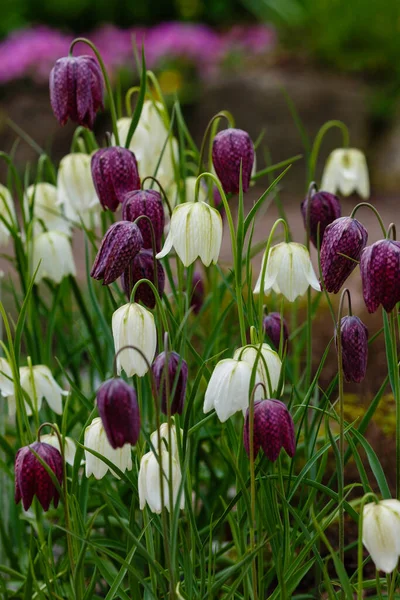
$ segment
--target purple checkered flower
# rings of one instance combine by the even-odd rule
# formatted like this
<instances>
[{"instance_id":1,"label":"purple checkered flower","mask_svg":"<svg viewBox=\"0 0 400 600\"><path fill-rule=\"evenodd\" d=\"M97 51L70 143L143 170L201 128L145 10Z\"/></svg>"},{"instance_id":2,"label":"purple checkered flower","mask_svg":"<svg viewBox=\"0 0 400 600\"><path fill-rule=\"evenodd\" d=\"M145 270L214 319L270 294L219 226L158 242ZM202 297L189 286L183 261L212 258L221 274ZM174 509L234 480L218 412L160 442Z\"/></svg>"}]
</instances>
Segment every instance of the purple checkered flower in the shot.
<instances>
[{"instance_id":1,"label":"purple checkered flower","mask_svg":"<svg viewBox=\"0 0 400 600\"><path fill-rule=\"evenodd\" d=\"M97 393L97 402L98 410L109 442L113 449L120 448L127 444L135 445L138 439L140 431L140 417L138 404L135 390L120 378L113 378L102 384Z\"/></svg>"},{"instance_id":2,"label":"purple checkered flower","mask_svg":"<svg viewBox=\"0 0 400 600\"><path fill-rule=\"evenodd\" d=\"M311 193L310 200L310 205L308 195L301 205L301 211L303 218L305 228L307 229L308 210L309 212L310 238L315 247L317 248L317 243L318 223L320 230L320 245L322 242L325 230L328 225L341 216L341 208L339 198L333 194L322 191Z\"/></svg>"},{"instance_id":3,"label":"purple checkered flower","mask_svg":"<svg viewBox=\"0 0 400 600\"><path fill-rule=\"evenodd\" d=\"M176 352L167 352L168 360L166 357L166 353L162 352L155 358L152 368L158 394L161 394L161 409L164 414L168 415L167 404L167 400L169 400L170 406L170 411L171 415L177 414L182 414L184 404L188 374L188 367L186 361L179 356ZM168 389L169 391L167 399L167 376L168 378ZM166 359L169 364L166 366Z\"/></svg>"},{"instance_id":4,"label":"purple checkered flower","mask_svg":"<svg viewBox=\"0 0 400 600\"><path fill-rule=\"evenodd\" d=\"M261 447L270 461L275 462L279 456L282 446L289 456L294 457L296 446L294 426L293 420L285 404L279 400L273 399L266 399L254 402L253 454L256 457ZM249 408L247 410L244 427L244 444L247 454L250 455Z\"/></svg>"},{"instance_id":5,"label":"purple checkered flower","mask_svg":"<svg viewBox=\"0 0 400 600\"><path fill-rule=\"evenodd\" d=\"M157 288L159 296L162 297L164 291L165 281L165 272L160 261L156 261L157 269L157 283L155 283L155 264L152 250L146 249L142 249L134 258L121 276L121 283L123 289L129 300L134 285L140 280L145 279L151 281ZM156 303L156 299L153 290L146 282L142 282L137 288L135 294L135 302L141 301L146 307L151 309L155 307Z\"/></svg>"},{"instance_id":6,"label":"purple checkered flower","mask_svg":"<svg viewBox=\"0 0 400 600\"><path fill-rule=\"evenodd\" d=\"M386 312L391 312L395 306L400 300L400 242L385 239L378 241L364 249L361 255L360 267L361 273L364 300L369 313L375 312L381 303Z\"/></svg>"},{"instance_id":7,"label":"purple checkered flower","mask_svg":"<svg viewBox=\"0 0 400 600\"><path fill-rule=\"evenodd\" d=\"M54 506L57 507L59 500L59 493L50 476L44 467L33 453L31 449L47 464L54 473L61 487L63 476L63 464L62 457L58 449L49 444L40 442L33 443L18 450L15 461L15 502L18 504L21 499L25 510L28 510L32 503L35 494L44 511L48 510L52 499L54 502Z\"/></svg>"},{"instance_id":8,"label":"purple checkered flower","mask_svg":"<svg viewBox=\"0 0 400 600\"><path fill-rule=\"evenodd\" d=\"M130 150L120 147L111 147L97 150L93 155L91 161L91 171L94 185L101 204L105 210L107 208L114 212L123 200L125 195L131 191L140 189L140 180L137 163L135 156Z\"/></svg>"},{"instance_id":9,"label":"purple checkered flower","mask_svg":"<svg viewBox=\"0 0 400 600\"><path fill-rule=\"evenodd\" d=\"M274 346L277 350L279 349L281 336L281 332L282 330L283 344L283 349L287 345L289 336L288 332L288 328L285 319L281 319L280 313L276 312L272 312L264 317L263 325L264 331Z\"/></svg>"},{"instance_id":10,"label":"purple checkered flower","mask_svg":"<svg viewBox=\"0 0 400 600\"><path fill-rule=\"evenodd\" d=\"M160 193L154 190L139 190L128 193L123 200L122 213L122 219L134 222L139 217L145 215L151 220L154 232L157 252L161 251L161 245L165 222L165 218L164 209ZM137 224L143 236L143 248L152 248L152 241L151 228L147 219L140 219Z\"/></svg>"},{"instance_id":11,"label":"purple checkered flower","mask_svg":"<svg viewBox=\"0 0 400 600\"><path fill-rule=\"evenodd\" d=\"M249 188L254 159L254 146L248 133L240 129L229 128L219 132L215 137L213 142L212 157L213 164L217 175L220 180L225 193L238 193L240 184L240 166L242 162L242 183L243 191L246 192Z\"/></svg>"},{"instance_id":12,"label":"purple checkered flower","mask_svg":"<svg viewBox=\"0 0 400 600\"><path fill-rule=\"evenodd\" d=\"M342 364L346 381L350 382L359 383L364 379L366 372L368 353L368 330L362 321L356 316L346 316L341 319L341 326ZM337 332L335 330L335 342Z\"/></svg>"}]
</instances>

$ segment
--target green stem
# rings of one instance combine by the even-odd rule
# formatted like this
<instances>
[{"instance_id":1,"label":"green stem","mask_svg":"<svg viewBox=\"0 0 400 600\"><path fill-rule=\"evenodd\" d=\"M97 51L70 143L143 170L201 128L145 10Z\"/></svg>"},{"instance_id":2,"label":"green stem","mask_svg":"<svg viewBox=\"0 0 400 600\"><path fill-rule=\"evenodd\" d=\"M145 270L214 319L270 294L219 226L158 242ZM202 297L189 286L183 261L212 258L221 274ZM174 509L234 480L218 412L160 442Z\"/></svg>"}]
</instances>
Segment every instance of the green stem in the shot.
<instances>
[{"instance_id":1,"label":"green stem","mask_svg":"<svg viewBox=\"0 0 400 600\"><path fill-rule=\"evenodd\" d=\"M250 398L249 407L249 437L250 481L251 512L250 533L250 546L252 552L255 547L255 537L256 515L256 495L255 490L254 447L254 400L256 387L254 388ZM253 596L253 600L257 600L257 579L256 556L253 557L252 564L252 576Z\"/></svg>"},{"instance_id":2,"label":"green stem","mask_svg":"<svg viewBox=\"0 0 400 600\"><path fill-rule=\"evenodd\" d=\"M205 153L206 146L208 135L213 125L214 121L218 119L223 118L227 119L228 123L232 127L234 127L234 120L232 115L227 111L223 110L214 115L207 125L202 141L199 158L199 176L202 172L203 164Z\"/></svg>"},{"instance_id":3,"label":"green stem","mask_svg":"<svg viewBox=\"0 0 400 600\"><path fill-rule=\"evenodd\" d=\"M348 148L349 144L349 132L347 127L342 121L336 120L330 120L323 125L319 130L315 138L312 149L310 157L309 166L309 182L315 178L315 173L318 156L321 144L326 133L331 129L337 127L342 131L343 137L343 146Z\"/></svg>"},{"instance_id":4,"label":"green stem","mask_svg":"<svg viewBox=\"0 0 400 600\"><path fill-rule=\"evenodd\" d=\"M396 408L396 498L400 500L400 389L397 345L396 326L397 310L395 307L390 316L390 329L393 354L394 385L394 389L393 391Z\"/></svg>"},{"instance_id":5,"label":"green stem","mask_svg":"<svg viewBox=\"0 0 400 600\"><path fill-rule=\"evenodd\" d=\"M378 504L378 500L375 494L371 493L367 493L362 499L360 506L358 528L359 533L358 534L357 552L358 560L357 568L358 584L357 600L363 600L364 596L363 591L363 544L362 540L363 528L363 513L364 507L367 501L371 498Z\"/></svg>"},{"instance_id":6,"label":"green stem","mask_svg":"<svg viewBox=\"0 0 400 600\"><path fill-rule=\"evenodd\" d=\"M377 209L371 204L367 202L361 202L355 206L350 215L350 218L354 218L358 210L362 207L366 207L370 209L375 215L377 218L382 230L384 236L386 239L387 233L387 232L383 223L383 221Z\"/></svg>"}]
</instances>

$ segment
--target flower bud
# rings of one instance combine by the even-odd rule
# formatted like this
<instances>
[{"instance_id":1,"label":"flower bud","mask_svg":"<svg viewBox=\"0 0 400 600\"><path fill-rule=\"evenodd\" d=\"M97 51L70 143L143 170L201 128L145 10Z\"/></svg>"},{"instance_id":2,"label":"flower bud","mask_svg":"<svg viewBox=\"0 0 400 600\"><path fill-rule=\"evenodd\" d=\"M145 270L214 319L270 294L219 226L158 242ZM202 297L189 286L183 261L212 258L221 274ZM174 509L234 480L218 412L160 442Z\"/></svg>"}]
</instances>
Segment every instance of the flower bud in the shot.
<instances>
[{"instance_id":1,"label":"flower bud","mask_svg":"<svg viewBox=\"0 0 400 600\"><path fill-rule=\"evenodd\" d=\"M333 194L323 191L313 192L310 198L307 196L301 204L301 211L303 218L305 228L307 229L308 212L309 210L310 239L317 249L318 237L318 225L319 223L320 235L319 240L321 245L325 230L328 225L341 216L341 208L339 198Z\"/></svg>"},{"instance_id":2,"label":"flower bud","mask_svg":"<svg viewBox=\"0 0 400 600\"><path fill-rule=\"evenodd\" d=\"M37 442L18 450L15 461L15 502L18 504L21 499L25 510L28 510L32 503L35 494L44 511L48 510L52 499L54 502L54 506L57 507L59 500L59 494L50 476L31 450L35 451L54 473L61 487L62 484L63 474L63 463L61 454L57 449L47 443Z\"/></svg>"},{"instance_id":3,"label":"flower bud","mask_svg":"<svg viewBox=\"0 0 400 600\"><path fill-rule=\"evenodd\" d=\"M146 249L142 249L134 258L121 276L121 283L123 289L129 300L134 285L141 279L147 279L156 286L159 296L162 297L164 291L165 281L165 272L161 263L157 260L157 282L155 282L155 265L152 250ZM145 306L151 309L155 307L156 303L156 299L152 288L147 283L143 282L137 287L135 294L135 302L141 301Z\"/></svg>"},{"instance_id":4,"label":"flower bud","mask_svg":"<svg viewBox=\"0 0 400 600\"><path fill-rule=\"evenodd\" d=\"M96 59L87 55L74 57L70 56L61 58L57 60L50 74L50 101L55 116L61 125L65 125L68 119L92 130L97 110L103 108L104 82L100 67Z\"/></svg>"},{"instance_id":5,"label":"flower bud","mask_svg":"<svg viewBox=\"0 0 400 600\"><path fill-rule=\"evenodd\" d=\"M370 554L377 570L381 570L388 574L392 572L397 566L400 553L400 501L393 499L386 499L377 503L373 502L365 505L363 511L363 521L362 540L364 545Z\"/></svg>"},{"instance_id":6,"label":"flower bud","mask_svg":"<svg viewBox=\"0 0 400 600\"><path fill-rule=\"evenodd\" d=\"M219 132L214 138L212 152L212 160L217 175L220 180L225 193L238 193L240 188L240 166L242 163L242 183L243 191L246 192L249 188L254 159L254 146L248 133L240 129L229 128Z\"/></svg>"},{"instance_id":7,"label":"flower bud","mask_svg":"<svg viewBox=\"0 0 400 600\"><path fill-rule=\"evenodd\" d=\"M368 330L361 320L356 316L346 316L341 319L341 325L340 329L341 333L342 359L343 370L346 381L357 383L361 382L365 378L368 355ZM336 336L337 331L335 331L335 342Z\"/></svg>"},{"instance_id":8,"label":"flower bud","mask_svg":"<svg viewBox=\"0 0 400 600\"><path fill-rule=\"evenodd\" d=\"M131 446L128 442L123 447L114 449L109 442L101 418L96 417L85 430L84 439L84 446L98 453L106 458L123 472L128 471L132 469L132 459ZM106 463L85 449L85 472L87 479L92 473L97 480L102 479L108 471L109 467ZM111 472L114 476L118 477L115 472L111 470Z\"/></svg>"},{"instance_id":9,"label":"flower bud","mask_svg":"<svg viewBox=\"0 0 400 600\"><path fill-rule=\"evenodd\" d=\"M94 279L99 280L103 279L103 285L108 285L117 279L123 273L135 256L140 250L143 244L142 234L136 224L126 221L120 221L110 226L103 239L95 260L90 274Z\"/></svg>"},{"instance_id":10,"label":"flower bud","mask_svg":"<svg viewBox=\"0 0 400 600\"><path fill-rule=\"evenodd\" d=\"M147 216L150 220L153 227L156 247L156 251L159 252L161 247L161 243L165 222L164 210L160 193L154 190L138 190L126 194L123 201L122 210L122 219L133 222L140 216ZM151 227L147 219L139 219L137 224L143 236L143 248L148 249L152 249L152 238Z\"/></svg>"},{"instance_id":11,"label":"flower bud","mask_svg":"<svg viewBox=\"0 0 400 600\"><path fill-rule=\"evenodd\" d=\"M99 414L109 442L113 449L121 448L127 443L135 445L138 439L140 431L140 420L139 409L135 390L120 378L113 378L102 384L97 393L97 403Z\"/></svg>"},{"instance_id":12,"label":"flower bud","mask_svg":"<svg viewBox=\"0 0 400 600\"><path fill-rule=\"evenodd\" d=\"M261 447L270 461L275 462L279 456L282 446L286 451L291 458L295 455L296 446L294 426L293 420L285 404L279 400L273 399L265 399L254 403L253 453L253 456L256 457ZM246 415L243 434L244 446L247 453L250 457L249 408Z\"/></svg>"},{"instance_id":13,"label":"flower bud","mask_svg":"<svg viewBox=\"0 0 400 600\"><path fill-rule=\"evenodd\" d=\"M342 217L337 219L326 227L320 253L320 258L323 281L328 292L337 293L340 289L345 281L355 268L368 239L368 233L361 223L355 219L350 217Z\"/></svg>"},{"instance_id":14,"label":"flower bud","mask_svg":"<svg viewBox=\"0 0 400 600\"><path fill-rule=\"evenodd\" d=\"M360 267L362 282L364 300L369 313L375 312L380 304L387 312L391 312L395 306L400 300L400 242L386 239L378 241L364 249L361 255Z\"/></svg>"},{"instance_id":15,"label":"flower bud","mask_svg":"<svg viewBox=\"0 0 400 600\"><path fill-rule=\"evenodd\" d=\"M173 416L175 413L182 414L184 404L188 374L188 367L186 361L179 356L176 352L167 352L168 359L166 357L166 353L162 352L156 358L152 366L153 375L154 375L156 387L159 396L161 392L161 409L164 414L168 415L167 402L170 402L170 412ZM166 360L168 360L168 364L166 368ZM168 384L168 395L167 392L167 382Z\"/></svg>"},{"instance_id":16,"label":"flower bud","mask_svg":"<svg viewBox=\"0 0 400 600\"><path fill-rule=\"evenodd\" d=\"M263 321L263 325L264 331L272 343L276 350L279 350L281 337L281 332L282 334L283 349L287 346L288 340L288 329L287 324L285 319L281 319L280 313L276 312L272 312L265 316Z\"/></svg>"},{"instance_id":17,"label":"flower bud","mask_svg":"<svg viewBox=\"0 0 400 600\"><path fill-rule=\"evenodd\" d=\"M91 164L91 171L94 185L101 204L105 210L107 208L114 212L123 200L124 195L133 190L139 190L140 186L140 181L137 163L135 156L130 150L120 147L109 147L97 151L92 155Z\"/></svg>"}]
</instances>

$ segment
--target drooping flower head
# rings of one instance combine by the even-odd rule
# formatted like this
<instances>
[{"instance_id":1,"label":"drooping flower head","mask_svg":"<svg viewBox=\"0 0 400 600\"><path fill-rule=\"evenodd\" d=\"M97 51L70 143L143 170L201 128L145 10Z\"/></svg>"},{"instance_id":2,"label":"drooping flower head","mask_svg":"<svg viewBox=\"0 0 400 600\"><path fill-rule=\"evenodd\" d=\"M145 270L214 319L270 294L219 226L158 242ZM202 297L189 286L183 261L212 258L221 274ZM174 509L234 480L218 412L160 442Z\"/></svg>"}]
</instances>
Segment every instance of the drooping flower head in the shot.
<instances>
[{"instance_id":1,"label":"drooping flower head","mask_svg":"<svg viewBox=\"0 0 400 600\"><path fill-rule=\"evenodd\" d=\"M365 378L368 355L368 330L362 321L356 316L346 316L341 319L341 328L340 326L341 336L342 358L343 370L346 381L357 383L361 382ZM337 329L335 332L335 338L336 340Z\"/></svg>"},{"instance_id":2,"label":"drooping flower head","mask_svg":"<svg viewBox=\"0 0 400 600\"><path fill-rule=\"evenodd\" d=\"M338 293L345 281L356 267L362 252L366 245L368 237L368 233L361 223L355 219L350 217L342 217L337 219L326 227L320 253L320 258L323 281L328 292Z\"/></svg>"},{"instance_id":3,"label":"drooping flower head","mask_svg":"<svg viewBox=\"0 0 400 600\"><path fill-rule=\"evenodd\" d=\"M128 471L132 469L132 461L131 450L132 446L128 443L122 447L114 449L109 442L101 418L97 416L85 430L84 439L84 446L98 453L106 458L123 472ZM93 474L96 479L102 479L109 469L109 466L103 461L85 449L85 473L87 478ZM116 475L111 469L111 474Z\"/></svg>"},{"instance_id":4,"label":"drooping flower head","mask_svg":"<svg viewBox=\"0 0 400 600\"><path fill-rule=\"evenodd\" d=\"M240 129L229 128L219 132L214 138L212 152L212 159L216 174L220 180L225 193L238 193L240 188L240 166L242 163L242 185L244 193L248 190L254 161L254 146L248 133Z\"/></svg>"},{"instance_id":5,"label":"drooping flower head","mask_svg":"<svg viewBox=\"0 0 400 600\"><path fill-rule=\"evenodd\" d=\"M71 225L63 214L62 209L57 200L57 190L56 186L45 182L42 182L29 186L26 191L24 199L24 208L27 220L29 220L30 211L32 211L32 216L34 220L34 233L39 234L46 230L56 230L68 235L70 235Z\"/></svg>"},{"instance_id":6,"label":"drooping flower head","mask_svg":"<svg viewBox=\"0 0 400 600\"><path fill-rule=\"evenodd\" d=\"M163 352L158 355L154 361L152 369L158 394L161 395L161 409L164 414L168 415L167 402L169 402L171 415L177 413L182 415L186 390L188 373L188 367L186 361L180 357L177 353L172 351L167 353ZM167 384L168 386L168 395L167 392Z\"/></svg>"},{"instance_id":7,"label":"drooping flower head","mask_svg":"<svg viewBox=\"0 0 400 600\"><path fill-rule=\"evenodd\" d=\"M88 128L93 129L96 114L98 110L103 108L104 83L100 67L96 59L91 56L83 55L75 57L71 56L61 58L57 60L50 74L50 101L55 116L61 125L65 125L68 119Z\"/></svg>"},{"instance_id":8,"label":"drooping flower head","mask_svg":"<svg viewBox=\"0 0 400 600\"><path fill-rule=\"evenodd\" d=\"M35 451L54 473L61 487L62 484L63 472L63 466L62 457L59 451L49 444L40 442L33 443L18 450L15 461L15 502L18 504L21 499L25 510L28 510L32 503L34 495L37 497L44 511L49 509L51 501L54 500L54 506L57 507L59 500L59 493L50 476L37 458L30 449Z\"/></svg>"},{"instance_id":9,"label":"drooping flower head","mask_svg":"<svg viewBox=\"0 0 400 600\"><path fill-rule=\"evenodd\" d=\"M155 238L156 252L160 251L163 232L164 232L165 220L164 210L160 193L155 190L138 190L126 194L123 201L122 212L122 219L133 222L140 216L145 216L149 218L152 224ZM152 242L151 227L147 219L143 218L136 223L142 233L143 241L143 248L148 249L152 249Z\"/></svg>"},{"instance_id":10,"label":"drooping flower head","mask_svg":"<svg viewBox=\"0 0 400 600\"><path fill-rule=\"evenodd\" d=\"M135 390L120 378L113 378L103 383L100 387L96 396L98 411L108 438L109 443L114 449L123 447L127 443L135 445L138 439L140 431L140 417L138 404Z\"/></svg>"},{"instance_id":11,"label":"drooping flower head","mask_svg":"<svg viewBox=\"0 0 400 600\"><path fill-rule=\"evenodd\" d=\"M391 573L397 566L400 553L400 501L393 499L386 499L377 503L373 502L365 505L363 511L363 521L362 540L364 545L370 554L377 570L381 570L387 573Z\"/></svg>"},{"instance_id":12,"label":"drooping flower head","mask_svg":"<svg viewBox=\"0 0 400 600\"><path fill-rule=\"evenodd\" d=\"M259 345L248 345L238 348L235 352L233 358L237 360L245 361L250 365L251 369L256 365L258 381L261 381L264 385L268 395L271 396L278 390L278 386L281 378L282 362L277 352L270 347L266 342Z\"/></svg>"},{"instance_id":13,"label":"drooping flower head","mask_svg":"<svg viewBox=\"0 0 400 600\"><path fill-rule=\"evenodd\" d=\"M370 196L370 191L368 171L365 155L360 150L353 148L341 148L333 151L329 156L325 166L322 178L321 188L326 191L334 194L338 191L346 197L356 191L362 198L366 199Z\"/></svg>"},{"instance_id":14,"label":"drooping flower head","mask_svg":"<svg viewBox=\"0 0 400 600\"><path fill-rule=\"evenodd\" d=\"M97 224L99 214L101 207L93 182L91 172L91 156L80 152L66 155L60 162L57 178L57 203L63 206L65 215L67 219L79 223L81 220L87 228Z\"/></svg>"},{"instance_id":15,"label":"drooping flower head","mask_svg":"<svg viewBox=\"0 0 400 600\"><path fill-rule=\"evenodd\" d=\"M57 284L61 282L63 278L69 275L76 276L76 269L74 261L70 239L66 234L56 230L44 232L34 237L33 242L33 248L32 267L34 271L39 266L35 279L35 284L41 283L42 279L47 278Z\"/></svg>"},{"instance_id":16,"label":"drooping flower head","mask_svg":"<svg viewBox=\"0 0 400 600\"><path fill-rule=\"evenodd\" d=\"M142 249L136 255L121 276L121 283L123 289L129 300L134 285L141 279L145 279L151 282L157 288L159 297L163 295L165 283L165 272L161 263L156 260L157 276L157 281L155 281L155 263L152 250L146 249ZM137 288L135 294L135 302L141 301L148 308L153 309L156 304L156 298L152 288L146 282L142 282Z\"/></svg>"},{"instance_id":17,"label":"drooping flower head","mask_svg":"<svg viewBox=\"0 0 400 600\"><path fill-rule=\"evenodd\" d=\"M146 503L151 511L157 514L161 513L164 506L169 512L171 508L170 489L169 481L171 475L172 503L172 508L176 505L182 478L181 469L177 457L169 455L168 450L162 450L160 459L151 451L144 455L141 460L138 479L139 503L141 511L145 508ZM180 497L179 509L184 509L184 494L182 493ZM163 495L161 494L160 475L160 467L164 476L162 477ZM172 470L170 474L170 463ZM164 500L164 505L162 502L162 497Z\"/></svg>"},{"instance_id":18,"label":"drooping flower head","mask_svg":"<svg viewBox=\"0 0 400 600\"><path fill-rule=\"evenodd\" d=\"M140 188L140 179L136 159L134 155L130 150L120 147L110 147L97 150L92 156L91 161L91 170L94 185L101 204L105 210L107 208L115 212L119 205L123 201L124 197L127 193Z\"/></svg>"},{"instance_id":19,"label":"drooping flower head","mask_svg":"<svg viewBox=\"0 0 400 600\"><path fill-rule=\"evenodd\" d=\"M288 330L287 324L285 319L281 319L280 313L276 312L272 312L265 316L263 321L263 325L264 331L272 343L276 350L278 350L280 346L281 335L282 335L283 349L287 344L289 335Z\"/></svg>"},{"instance_id":20,"label":"drooping flower head","mask_svg":"<svg viewBox=\"0 0 400 600\"><path fill-rule=\"evenodd\" d=\"M381 303L386 312L391 312L395 306L400 300L400 242L386 239L376 242L362 251L360 265L364 300L369 313L375 312Z\"/></svg>"},{"instance_id":21,"label":"drooping flower head","mask_svg":"<svg viewBox=\"0 0 400 600\"><path fill-rule=\"evenodd\" d=\"M279 400L273 399L265 399L254 403L253 455L256 457L261 447L270 461L275 462L279 456L282 446L289 456L294 457L296 446L294 426L293 420L285 404ZM246 414L243 436L245 449L248 455L250 454L249 408Z\"/></svg>"},{"instance_id":22,"label":"drooping flower head","mask_svg":"<svg viewBox=\"0 0 400 600\"><path fill-rule=\"evenodd\" d=\"M310 239L317 249L318 225L320 229L320 245L322 242L325 230L328 225L341 216L341 207L338 197L325 191L312 192L310 198L307 196L303 201L301 205L301 211L303 218L305 228L307 229L307 221L309 212L310 234Z\"/></svg>"}]
</instances>

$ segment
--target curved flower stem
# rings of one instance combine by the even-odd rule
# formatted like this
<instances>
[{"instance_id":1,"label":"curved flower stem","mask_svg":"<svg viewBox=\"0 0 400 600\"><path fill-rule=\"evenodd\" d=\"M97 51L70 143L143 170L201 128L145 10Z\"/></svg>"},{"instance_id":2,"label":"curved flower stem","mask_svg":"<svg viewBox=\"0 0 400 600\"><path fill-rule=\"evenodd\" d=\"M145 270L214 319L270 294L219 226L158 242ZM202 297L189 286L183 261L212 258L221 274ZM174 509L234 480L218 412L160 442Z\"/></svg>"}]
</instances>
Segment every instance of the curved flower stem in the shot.
<instances>
[{"instance_id":1,"label":"curved flower stem","mask_svg":"<svg viewBox=\"0 0 400 600\"><path fill-rule=\"evenodd\" d=\"M364 506L371 497L377 504L379 502L377 497L374 493L368 492L370 493L365 494L361 501L360 507L359 518L358 550L357 553L358 558L357 571L358 578L357 593L357 600L363 600L364 595L363 592L363 544L362 540L363 524L363 512Z\"/></svg>"},{"instance_id":2,"label":"curved flower stem","mask_svg":"<svg viewBox=\"0 0 400 600\"><path fill-rule=\"evenodd\" d=\"M150 180L151 180L157 184L160 189L161 192L167 205L168 211L170 217L171 219L172 213L172 208L167 196L165 190L161 184L158 179L152 176L147 176L142 180L141 184L141 188L143 191L145 181Z\"/></svg>"},{"instance_id":3,"label":"curved flower stem","mask_svg":"<svg viewBox=\"0 0 400 600\"><path fill-rule=\"evenodd\" d=\"M396 233L396 226L394 223L390 223L390 224L387 231L387 236L386 234L387 239L390 239L391 234L393 237L392 236L393 241L396 241L397 234Z\"/></svg>"},{"instance_id":4,"label":"curved flower stem","mask_svg":"<svg viewBox=\"0 0 400 600\"><path fill-rule=\"evenodd\" d=\"M312 313L311 290L309 285L307 292L307 310L306 351L307 355L306 359L305 384L305 389L308 390L311 381L312 363ZM310 246L310 228L311 200L313 194L317 192L318 188L315 182L311 181L307 194L306 228L306 247L309 252ZM306 432L308 428L306 420Z\"/></svg>"},{"instance_id":5,"label":"curved flower stem","mask_svg":"<svg viewBox=\"0 0 400 600\"><path fill-rule=\"evenodd\" d=\"M104 79L107 92L109 98L111 115L113 126L113 130L117 146L121 145L120 144L119 135L117 127L117 114L110 81L104 62L96 46L89 40L81 37L74 39L70 46L69 53L72 57L72 52L75 45L79 42L83 43L89 46L95 54L98 61L103 74Z\"/></svg>"},{"instance_id":6,"label":"curved flower stem","mask_svg":"<svg viewBox=\"0 0 400 600\"><path fill-rule=\"evenodd\" d=\"M202 172L203 164L207 139L213 125L214 121L221 118L225 118L230 126L234 128L234 119L230 112L223 110L214 115L207 125L202 141L199 158L199 176ZM211 167L211 165L208 166Z\"/></svg>"},{"instance_id":7,"label":"curved flower stem","mask_svg":"<svg viewBox=\"0 0 400 600\"><path fill-rule=\"evenodd\" d=\"M315 177L315 173L318 156L321 144L325 135L330 129L334 128L338 128L342 131L343 139L343 146L348 148L349 144L349 132L347 127L342 121L338 120L330 120L323 125L319 130L316 136L313 144L309 162L309 178L310 182Z\"/></svg>"},{"instance_id":8,"label":"curved flower stem","mask_svg":"<svg viewBox=\"0 0 400 600\"><path fill-rule=\"evenodd\" d=\"M250 496L251 506L250 529L250 544L251 552L255 547L255 538L256 516L256 503L255 480L255 470L254 465L255 461L254 452L254 403L255 393L258 386L256 385L253 389L250 397L249 406L249 449L250 471ZM257 579L256 556L254 556L252 560L252 576L253 596L254 600L257 600L258 596L257 591ZM262 383L264 389L265 391L265 387Z\"/></svg>"},{"instance_id":9,"label":"curved flower stem","mask_svg":"<svg viewBox=\"0 0 400 600\"><path fill-rule=\"evenodd\" d=\"M362 207L367 207L373 212L377 218L382 230L384 236L386 239L387 233L387 232L383 223L383 221L377 209L371 204L367 202L361 202L355 206L350 215L350 218L354 218L356 214L357 211Z\"/></svg>"}]
</instances>

